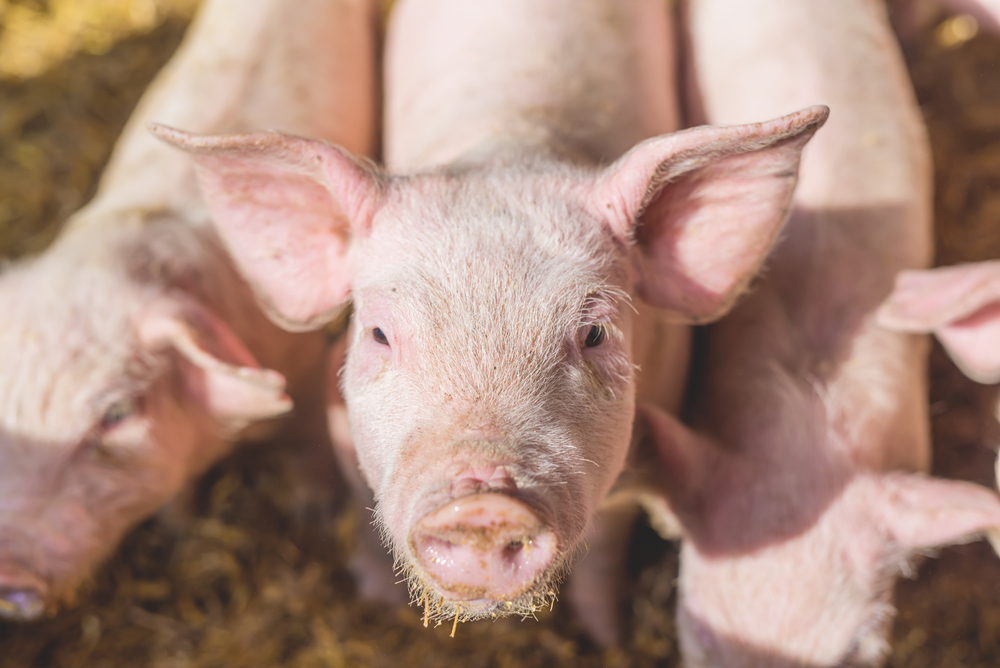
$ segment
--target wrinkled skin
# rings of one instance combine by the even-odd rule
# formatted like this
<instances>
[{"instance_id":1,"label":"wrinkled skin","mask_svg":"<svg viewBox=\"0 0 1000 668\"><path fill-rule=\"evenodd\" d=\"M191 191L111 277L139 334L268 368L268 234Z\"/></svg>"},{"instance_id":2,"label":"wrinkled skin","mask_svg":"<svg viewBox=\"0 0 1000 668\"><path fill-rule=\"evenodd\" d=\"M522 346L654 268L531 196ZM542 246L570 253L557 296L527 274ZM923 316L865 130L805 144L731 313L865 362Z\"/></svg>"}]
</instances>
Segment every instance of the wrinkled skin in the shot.
<instances>
[{"instance_id":1,"label":"wrinkled skin","mask_svg":"<svg viewBox=\"0 0 1000 668\"><path fill-rule=\"evenodd\" d=\"M208 221L189 161L148 135L144 126L152 119L183 123L206 131L276 126L337 140L365 155L373 148L375 10L372 3L350 0L331 2L209 0L181 48L141 102L116 149L95 200L73 217L53 247L38 257L16 262L0 274L0 357L0 616L25 620L71 600L96 564L113 549L128 528L170 500L188 481L229 450L237 438L259 436L296 403L296 435L316 448L325 443L320 375L326 345L321 334L291 334L273 325L256 305L253 294L228 259ZM307 87L320 76L331 84L320 92Z\"/></svg>"},{"instance_id":2,"label":"wrinkled skin","mask_svg":"<svg viewBox=\"0 0 1000 668\"><path fill-rule=\"evenodd\" d=\"M670 311L675 319L707 322L729 309L777 238L794 185L800 149L827 117L820 106L756 125L697 129L647 140L618 158L633 143L671 128L675 117L663 83L669 77L668 14L656 0L458 3L454 0L410 0L398 6L388 37L386 157L390 168L406 173L389 177L329 144L276 134L195 136L160 126L158 135L192 152L214 220L236 261L286 328L316 327L350 299L355 308L341 380L346 412L331 410L334 438L374 492L377 521L427 616L465 619L531 611L552 597L559 578L584 539L593 514L622 469L629 446L637 386L647 400L676 405L686 370L686 330L649 321L649 306ZM654 347L648 339L657 330L663 338Z\"/></svg>"},{"instance_id":3,"label":"wrinkled skin","mask_svg":"<svg viewBox=\"0 0 1000 668\"><path fill-rule=\"evenodd\" d=\"M930 256L930 165L925 132L881 3L865 0L830 3L793 0L693 0L687 4L689 95L695 113L712 122L733 122L785 106L820 100L831 105L831 120L807 150L787 232L752 293L722 321L705 332L703 365L695 366L690 428L656 410L640 407L646 444L655 444L663 472L659 524L682 535L677 628L686 666L880 666L888 648L893 578L907 571L908 559L930 548L997 531L1000 503L992 491L976 485L926 478L929 456L925 369L926 339L881 329L874 317L898 270L927 266Z\"/></svg>"}]
</instances>

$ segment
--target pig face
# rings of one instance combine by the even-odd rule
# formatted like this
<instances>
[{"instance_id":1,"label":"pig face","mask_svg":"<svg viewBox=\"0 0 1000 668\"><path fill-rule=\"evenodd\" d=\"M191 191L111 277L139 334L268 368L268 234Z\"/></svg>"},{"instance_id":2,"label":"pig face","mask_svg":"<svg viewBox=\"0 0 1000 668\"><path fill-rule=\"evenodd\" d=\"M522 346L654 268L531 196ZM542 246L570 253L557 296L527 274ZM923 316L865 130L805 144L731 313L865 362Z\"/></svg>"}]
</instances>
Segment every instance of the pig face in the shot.
<instances>
[{"instance_id":1,"label":"pig face","mask_svg":"<svg viewBox=\"0 0 1000 668\"><path fill-rule=\"evenodd\" d=\"M71 601L78 586L132 525L169 500L188 477L223 452L223 430L240 426L243 420L273 415L289 408L279 375L261 370L224 324L190 297L141 280L124 267L121 258L152 258L142 251L149 239L124 241L103 230L71 233L42 257L17 264L0 274L0 307L5 315L0 331L0 349L5 351L0 379L0 595L0 616L31 620L59 602ZM234 404L247 381L258 400L243 414ZM156 274L155 262L143 266Z\"/></svg>"},{"instance_id":2,"label":"pig face","mask_svg":"<svg viewBox=\"0 0 1000 668\"><path fill-rule=\"evenodd\" d=\"M388 542L428 615L466 618L528 612L554 595L555 581L580 543L590 517L622 468L630 437L634 391L629 294L693 320L711 319L726 309L766 254L783 222L802 145L825 118L825 109L816 108L765 124L732 128L703 128L643 143L605 171L595 171L531 157L487 165L456 166L426 174L386 178L326 144L273 134L197 137L159 127L160 136L194 152L204 193L226 243L276 321L295 328L316 326L350 297L356 310L342 383L360 468L377 496L377 516Z\"/></svg>"}]
</instances>

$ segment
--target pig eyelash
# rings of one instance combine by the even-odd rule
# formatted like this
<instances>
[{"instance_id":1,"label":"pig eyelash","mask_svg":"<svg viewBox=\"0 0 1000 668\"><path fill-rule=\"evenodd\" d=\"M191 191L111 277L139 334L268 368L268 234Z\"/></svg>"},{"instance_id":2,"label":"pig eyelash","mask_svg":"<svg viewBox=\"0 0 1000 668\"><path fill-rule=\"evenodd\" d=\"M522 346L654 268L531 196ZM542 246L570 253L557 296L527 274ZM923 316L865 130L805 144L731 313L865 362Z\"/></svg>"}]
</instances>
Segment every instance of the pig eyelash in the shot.
<instances>
[{"instance_id":1,"label":"pig eyelash","mask_svg":"<svg viewBox=\"0 0 1000 668\"><path fill-rule=\"evenodd\" d=\"M387 338L383 331L379 327L375 327L372 331L372 335L374 340L381 345L390 346Z\"/></svg>"}]
</instances>

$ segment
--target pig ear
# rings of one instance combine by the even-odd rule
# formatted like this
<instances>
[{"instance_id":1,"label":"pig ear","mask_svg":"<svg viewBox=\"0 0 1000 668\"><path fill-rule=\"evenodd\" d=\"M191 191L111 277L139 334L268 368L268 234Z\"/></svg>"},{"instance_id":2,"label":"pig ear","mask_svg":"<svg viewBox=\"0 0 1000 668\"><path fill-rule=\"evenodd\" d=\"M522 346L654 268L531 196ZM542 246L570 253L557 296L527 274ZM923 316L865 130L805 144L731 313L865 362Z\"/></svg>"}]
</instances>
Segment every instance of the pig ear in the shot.
<instances>
[{"instance_id":1,"label":"pig ear","mask_svg":"<svg viewBox=\"0 0 1000 668\"><path fill-rule=\"evenodd\" d=\"M639 249L639 293L649 304L678 312L694 322L707 322L724 314L761 265L776 240L788 215L803 147L828 116L827 107L813 107L766 123L725 127L701 127L649 140L633 149L605 172L591 198L591 207L622 238L636 241Z\"/></svg>"},{"instance_id":2,"label":"pig ear","mask_svg":"<svg viewBox=\"0 0 1000 668\"><path fill-rule=\"evenodd\" d=\"M243 275L253 286L270 317L286 329L294 331L313 329L332 319L349 297L350 273L345 254L351 238L365 235L369 230L379 189L379 179L372 170L338 147L322 142L272 132L237 135L197 136L155 124L149 129L160 138L191 153L196 163L199 181L218 232Z\"/></svg>"},{"instance_id":3,"label":"pig ear","mask_svg":"<svg viewBox=\"0 0 1000 668\"><path fill-rule=\"evenodd\" d=\"M262 368L229 327L210 311L195 301L183 295L168 295L152 303L139 322L139 338L146 350L154 351L172 348L179 353L181 372L188 393L227 429L239 429L251 422L281 415L291 409L291 401L284 391L285 379L279 372Z\"/></svg>"},{"instance_id":4,"label":"pig ear","mask_svg":"<svg viewBox=\"0 0 1000 668\"><path fill-rule=\"evenodd\" d=\"M917 552L952 544L964 543L981 538L988 539L996 551L1000 552L1000 498L995 491L973 483L934 478L917 474L891 473L881 476L879 503L873 510L879 512L886 531L900 547L909 552Z\"/></svg>"},{"instance_id":5,"label":"pig ear","mask_svg":"<svg viewBox=\"0 0 1000 668\"><path fill-rule=\"evenodd\" d=\"M651 524L666 540L681 536L683 525L678 516L699 491L715 452L713 445L700 435L689 429L674 417L650 404L638 404L636 410L633 444L633 451L630 455L630 467L633 479L626 481L628 490L649 515Z\"/></svg>"},{"instance_id":6,"label":"pig ear","mask_svg":"<svg viewBox=\"0 0 1000 668\"><path fill-rule=\"evenodd\" d=\"M1000 382L1000 262L994 261L923 271L904 271L897 276L895 290L877 313L878 323L889 329L911 332L934 332L959 368L972 379L982 383Z\"/></svg>"}]
</instances>

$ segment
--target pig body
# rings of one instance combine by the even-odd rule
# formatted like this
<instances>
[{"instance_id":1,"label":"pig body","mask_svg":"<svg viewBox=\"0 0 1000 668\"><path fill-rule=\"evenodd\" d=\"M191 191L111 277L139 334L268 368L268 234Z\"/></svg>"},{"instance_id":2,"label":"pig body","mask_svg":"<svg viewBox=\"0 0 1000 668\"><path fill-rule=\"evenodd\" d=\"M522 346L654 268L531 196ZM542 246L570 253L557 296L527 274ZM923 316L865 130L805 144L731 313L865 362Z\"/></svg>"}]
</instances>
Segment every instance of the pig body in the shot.
<instances>
[{"instance_id":1,"label":"pig body","mask_svg":"<svg viewBox=\"0 0 1000 668\"><path fill-rule=\"evenodd\" d=\"M0 616L31 620L59 602L69 601L96 563L111 551L128 528L171 499L185 483L226 452L251 424L289 412L294 397L305 438L324 438L320 372L325 346L322 334L291 334L273 325L255 303L252 292L231 264L210 224L189 160L149 136L144 125L155 119L183 123L206 131L275 126L341 141L363 155L372 152L374 140L374 44L377 18L373 3L358 1L211 0L202 10L180 50L142 100L120 140L94 200L72 218L53 246L40 256L15 263L0 274L0 351Z\"/></svg>"},{"instance_id":2,"label":"pig body","mask_svg":"<svg viewBox=\"0 0 1000 668\"><path fill-rule=\"evenodd\" d=\"M930 214L931 180L927 138L881 3L859 0L834 3L775 0L692 0L686 4L692 108L710 122L735 122L790 105L819 101L831 105L831 120L807 150L787 232L750 295L727 318L705 331L704 367L696 366L691 409L692 430L662 414L642 409L667 474L660 482L673 515L665 519L682 534L677 625L686 665L731 667L879 665L887 650L893 580L918 550L965 539L996 526L1000 504L988 489L924 477L929 461L925 368L926 340L881 329L873 317L898 270L926 266L931 254Z\"/></svg>"},{"instance_id":3,"label":"pig body","mask_svg":"<svg viewBox=\"0 0 1000 668\"><path fill-rule=\"evenodd\" d=\"M628 451L636 392L669 409L678 402L686 365L686 332L681 328L646 325L644 310L651 306L688 321L710 320L729 308L777 237L794 184L800 149L825 118L825 108L808 109L767 123L729 128L702 128L647 140L622 155L637 140L674 129L668 14L657 0L502 0L470 3L453 0L409 0L398 5L387 38L387 160L395 175L384 174L330 144L275 134L200 137L161 127L160 136L192 152L217 226L237 262L287 328L318 327L349 298L355 306L341 381L349 427L332 411L334 436L346 460L355 458L376 502L376 520L428 617L462 619L531 612L554 596L556 583L584 539L593 514L621 471ZM640 379L635 363L650 358ZM661 337L662 348L643 338Z\"/></svg>"}]
</instances>

